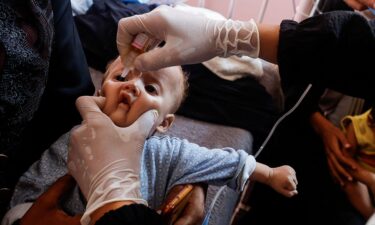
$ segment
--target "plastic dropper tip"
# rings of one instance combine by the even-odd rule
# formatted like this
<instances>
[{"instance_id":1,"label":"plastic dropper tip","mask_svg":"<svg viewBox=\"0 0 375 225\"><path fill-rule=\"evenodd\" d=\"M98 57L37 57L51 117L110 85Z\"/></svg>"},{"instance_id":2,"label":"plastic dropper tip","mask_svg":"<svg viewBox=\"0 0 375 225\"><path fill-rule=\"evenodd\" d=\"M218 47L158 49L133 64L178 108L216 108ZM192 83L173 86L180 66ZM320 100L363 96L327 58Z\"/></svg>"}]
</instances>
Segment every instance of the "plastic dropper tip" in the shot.
<instances>
[{"instance_id":1,"label":"plastic dropper tip","mask_svg":"<svg viewBox=\"0 0 375 225\"><path fill-rule=\"evenodd\" d=\"M130 70L128 68L124 68L124 69L121 75L120 76L119 75L117 79L120 81L124 81Z\"/></svg>"}]
</instances>

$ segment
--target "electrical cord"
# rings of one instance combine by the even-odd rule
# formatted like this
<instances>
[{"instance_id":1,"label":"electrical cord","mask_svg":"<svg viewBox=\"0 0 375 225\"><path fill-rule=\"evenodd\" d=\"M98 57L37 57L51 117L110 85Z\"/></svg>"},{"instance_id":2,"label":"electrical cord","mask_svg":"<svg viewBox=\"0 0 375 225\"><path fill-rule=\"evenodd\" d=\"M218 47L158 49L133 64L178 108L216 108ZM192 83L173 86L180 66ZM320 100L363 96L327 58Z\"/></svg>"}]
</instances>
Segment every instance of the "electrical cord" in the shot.
<instances>
[{"instance_id":1,"label":"electrical cord","mask_svg":"<svg viewBox=\"0 0 375 225\"><path fill-rule=\"evenodd\" d=\"M275 123L264 141L254 156L254 158L257 158L264 149L267 144L278 126L285 118L295 111L295 110L301 103L307 94L310 90L313 84L309 84L301 95L297 101L294 106L281 116ZM209 219L214 206L217 200L223 191L225 187L226 186L222 186L217 192L214 197L211 203L204 220L202 224L203 225L208 225ZM241 196L240 203L240 208L242 208L243 207L241 201L243 196ZM236 207L235 211L239 211Z\"/></svg>"}]
</instances>

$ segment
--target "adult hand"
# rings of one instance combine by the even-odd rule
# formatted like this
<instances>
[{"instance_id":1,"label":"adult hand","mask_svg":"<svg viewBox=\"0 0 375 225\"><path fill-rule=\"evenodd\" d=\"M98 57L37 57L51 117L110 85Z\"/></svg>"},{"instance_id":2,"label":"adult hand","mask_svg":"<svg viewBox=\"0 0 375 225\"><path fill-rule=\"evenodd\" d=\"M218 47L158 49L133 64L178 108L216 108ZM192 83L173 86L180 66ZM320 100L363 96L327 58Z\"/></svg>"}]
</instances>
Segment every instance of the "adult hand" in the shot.
<instances>
[{"instance_id":1,"label":"adult hand","mask_svg":"<svg viewBox=\"0 0 375 225\"><path fill-rule=\"evenodd\" d=\"M359 11L367 9L368 7L373 8L375 8L375 0L344 0L347 5L355 10L359 10Z\"/></svg>"},{"instance_id":2,"label":"adult hand","mask_svg":"<svg viewBox=\"0 0 375 225\"><path fill-rule=\"evenodd\" d=\"M349 169L349 172L354 179L364 184L369 188L372 193L375 193L375 174L362 166L356 162L355 161L356 167L358 169L354 170Z\"/></svg>"},{"instance_id":3,"label":"adult hand","mask_svg":"<svg viewBox=\"0 0 375 225\"><path fill-rule=\"evenodd\" d=\"M68 225L80 225L80 221L81 215L73 216L67 215L64 211L59 208L58 204L61 198L64 194L75 186L75 182L73 178L69 175L65 175L57 180L52 186L35 201L30 209L26 213L22 218L20 222L21 225Z\"/></svg>"},{"instance_id":4,"label":"adult hand","mask_svg":"<svg viewBox=\"0 0 375 225\"><path fill-rule=\"evenodd\" d=\"M335 126L323 116L318 112L316 112L311 116L310 121L314 129L321 138L322 139L327 157L329 167L334 178L336 180L342 185L345 184L341 177L344 177L350 181L352 177L345 167L349 167L356 170L356 165L352 159L344 154L352 147L341 130Z\"/></svg>"},{"instance_id":5,"label":"adult hand","mask_svg":"<svg viewBox=\"0 0 375 225\"><path fill-rule=\"evenodd\" d=\"M154 110L146 112L136 121L130 126L125 128L117 127L108 116L101 112L100 108L103 104L105 98L101 97L84 96L77 99L76 104L79 111L83 119L83 123L71 132L70 147L68 157L68 164L69 172L73 175L87 200L86 210L81 220L82 224L88 224L90 221L89 217L92 212L106 204L121 201L131 201L142 204L148 204L141 198L139 175L141 157L145 140L154 126L155 121L158 113Z\"/></svg>"},{"instance_id":6,"label":"adult hand","mask_svg":"<svg viewBox=\"0 0 375 225\"><path fill-rule=\"evenodd\" d=\"M130 45L135 36L139 33L145 33L155 38L166 42L163 47L152 50L137 57L134 62L135 68L141 71L150 70L154 70L169 66L202 62L217 56L227 57L231 55L247 55L253 57L258 57L259 51L259 35L256 23L252 20L245 22L222 19L212 19L205 16L198 12L194 13L193 7L189 7L189 11L183 9L183 7L175 8L163 5L148 13L121 19L119 23L117 37L117 44L122 60L124 60L130 49Z\"/></svg>"},{"instance_id":7,"label":"adult hand","mask_svg":"<svg viewBox=\"0 0 375 225\"><path fill-rule=\"evenodd\" d=\"M174 224L175 225L201 225L204 218L205 212L204 213L205 199L206 191L207 187L203 187L202 185L195 185L189 198L187 204L184 209L181 215ZM178 190L174 190L180 187L177 186L172 189L172 191L176 191Z\"/></svg>"}]
</instances>

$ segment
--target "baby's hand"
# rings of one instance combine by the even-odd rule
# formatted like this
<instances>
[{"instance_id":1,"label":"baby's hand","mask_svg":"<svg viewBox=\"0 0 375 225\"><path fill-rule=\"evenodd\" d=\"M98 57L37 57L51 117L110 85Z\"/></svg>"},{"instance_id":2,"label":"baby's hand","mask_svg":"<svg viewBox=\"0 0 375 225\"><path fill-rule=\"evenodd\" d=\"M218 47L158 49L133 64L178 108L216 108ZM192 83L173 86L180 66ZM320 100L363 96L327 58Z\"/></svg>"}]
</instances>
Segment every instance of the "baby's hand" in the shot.
<instances>
[{"instance_id":1,"label":"baby's hand","mask_svg":"<svg viewBox=\"0 0 375 225\"><path fill-rule=\"evenodd\" d=\"M271 168L271 170L268 179L268 184L275 190L283 195L287 197L291 197L299 193L297 191L297 186L298 182L296 177L296 173L294 169L292 167L284 165L284 166L277 167L275 168Z\"/></svg>"}]
</instances>

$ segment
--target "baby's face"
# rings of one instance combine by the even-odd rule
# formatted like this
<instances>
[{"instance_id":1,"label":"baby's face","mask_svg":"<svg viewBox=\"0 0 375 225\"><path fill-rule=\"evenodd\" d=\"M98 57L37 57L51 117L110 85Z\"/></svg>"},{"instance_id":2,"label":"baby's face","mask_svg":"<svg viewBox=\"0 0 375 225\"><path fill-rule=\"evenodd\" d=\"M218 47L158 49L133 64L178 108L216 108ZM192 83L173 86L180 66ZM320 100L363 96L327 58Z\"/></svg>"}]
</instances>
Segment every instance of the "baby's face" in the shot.
<instances>
[{"instance_id":1,"label":"baby's face","mask_svg":"<svg viewBox=\"0 0 375 225\"><path fill-rule=\"evenodd\" d=\"M126 127L130 125L145 112L152 109L158 110L159 116L157 123L161 123L167 114L171 113L176 103L182 92L183 73L179 67L170 67L151 72L143 72L141 75L130 72L127 76L124 81L120 81L116 78L123 72L123 65L118 57L108 68L106 77L102 85L102 94L106 99L103 110L104 113L110 117L117 126Z\"/></svg>"}]
</instances>

